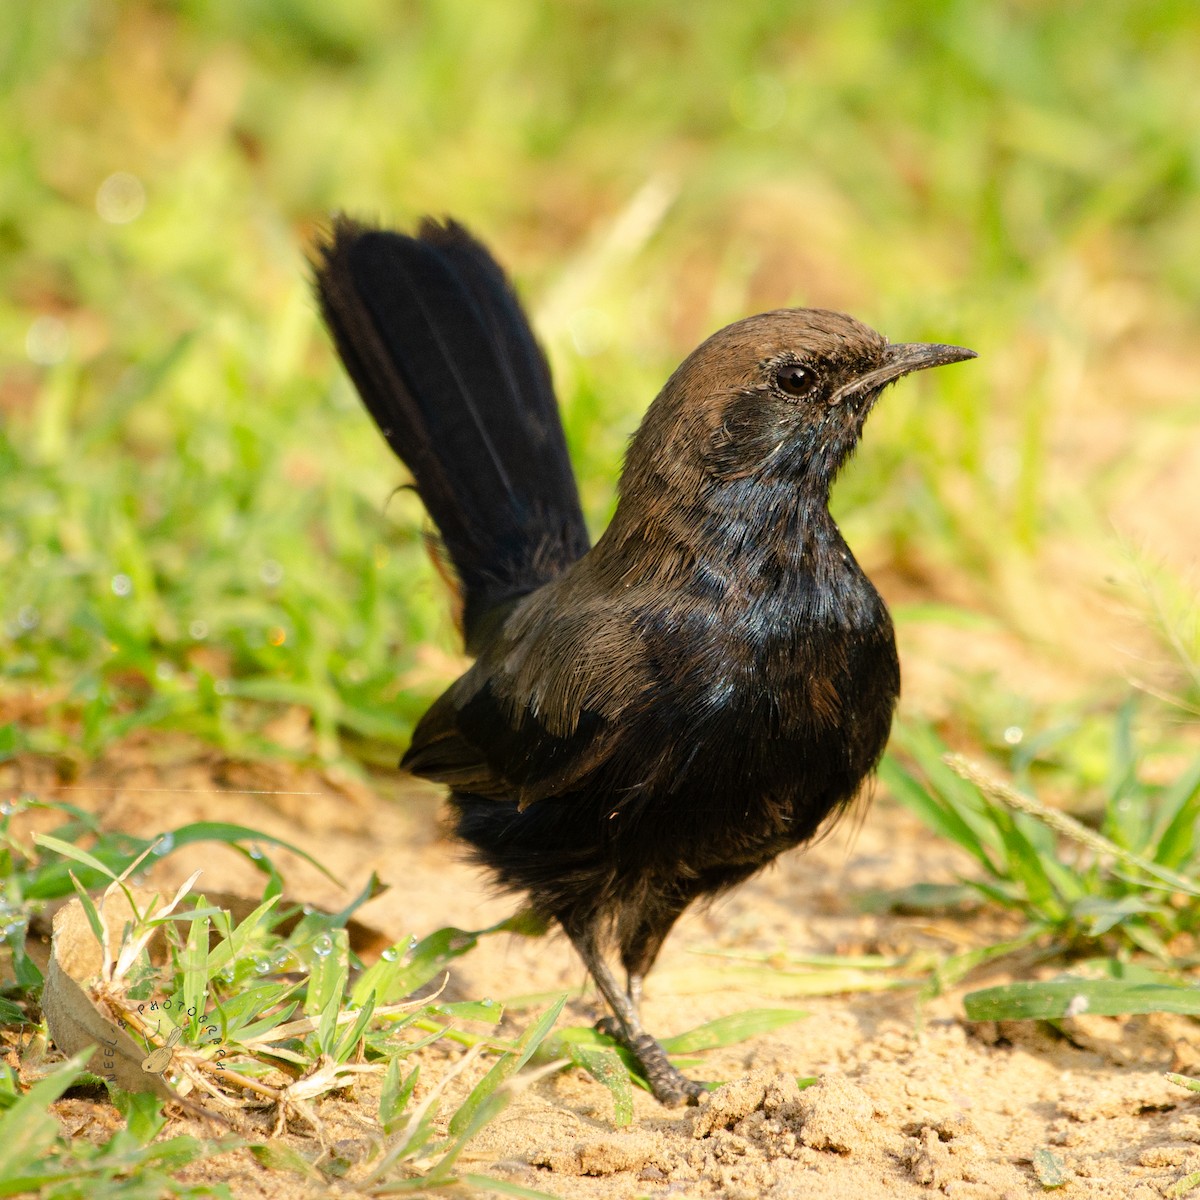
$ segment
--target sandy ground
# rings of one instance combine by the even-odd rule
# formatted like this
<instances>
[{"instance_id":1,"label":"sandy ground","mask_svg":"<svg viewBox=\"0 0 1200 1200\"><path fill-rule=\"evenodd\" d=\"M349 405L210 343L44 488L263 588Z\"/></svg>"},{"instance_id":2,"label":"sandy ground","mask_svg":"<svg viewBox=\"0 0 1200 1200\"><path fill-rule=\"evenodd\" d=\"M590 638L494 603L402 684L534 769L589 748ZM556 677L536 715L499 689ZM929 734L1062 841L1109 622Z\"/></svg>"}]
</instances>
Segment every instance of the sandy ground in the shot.
<instances>
[{"instance_id":1,"label":"sandy ground","mask_svg":"<svg viewBox=\"0 0 1200 1200\"><path fill-rule=\"evenodd\" d=\"M1200 1026L1183 1018L1078 1018L1059 1031L1039 1024L973 1025L962 1020L961 994L984 979L918 1008L913 990L804 996L808 973L777 958L775 970L715 953L767 956L961 950L997 936L987 917L912 917L864 914L855 900L872 889L951 880L963 865L883 796L857 828L849 822L808 852L792 854L711 910L689 914L678 927L649 983L644 1014L651 1029L664 1035L752 1007L802 1007L810 1016L771 1034L707 1055L696 1075L729 1083L698 1110L664 1110L639 1091L632 1128L614 1129L608 1092L571 1068L518 1088L509 1108L476 1139L461 1166L566 1198L689 1196L842 1198L943 1195L974 1200L1042 1195L1034 1155L1051 1150L1071 1176L1063 1194L1091 1198L1164 1196L1200 1165L1200 1101L1163 1079L1164 1070L1200 1071ZM179 746L153 739L96 766L63 798L95 808L112 825L145 833L203 817L237 820L304 845L345 880L344 893L295 857L282 853L291 896L340 908L374 870L393 887L360 911L363 920L394 939L450 924L479 929L509 913L439 832L437 793L392 780L371 788L310 775L179 758ZM451 994L498 999L583 985L583 972L562 937L536 940L500 935L486 939L455 966ZM303 1195L309 1186L238 1151L187 1169L190 1183L226 1183L237 1197ZM376 1100L369 1086L320 1106L327 1149L354 1163L365 1163L379 1137L370 1120ZM247 892L254 886L241 859L222 848L199 847L162 863L163 884L203 866L202 888ZM117 1121L107 1104L77 1097L57 1106L67 1128L94 1135ZM0 783L55 795L50 765L29 762L2 767ZM422 1084L432 1086L461 1054L443 1043L422 1052ZM287 1139L311 1160L320 1151L310 1128L296 1122ZM599 1012L592 994L569 1001L570 1020L587 1023ZM453 1082L444 1112L487 1068L479 1062ZM310 1185L314 1194L352 1194L353 1169L345 1181ZM322 792L318 795L250 795L256 789ZM533 1009L506 1018L512 1031L530 1022ZM820 1082L801 1093L795 1077L816 1075ZM189 1129L181 1118L166 1133Z\"/></svg>"}]
</instances>

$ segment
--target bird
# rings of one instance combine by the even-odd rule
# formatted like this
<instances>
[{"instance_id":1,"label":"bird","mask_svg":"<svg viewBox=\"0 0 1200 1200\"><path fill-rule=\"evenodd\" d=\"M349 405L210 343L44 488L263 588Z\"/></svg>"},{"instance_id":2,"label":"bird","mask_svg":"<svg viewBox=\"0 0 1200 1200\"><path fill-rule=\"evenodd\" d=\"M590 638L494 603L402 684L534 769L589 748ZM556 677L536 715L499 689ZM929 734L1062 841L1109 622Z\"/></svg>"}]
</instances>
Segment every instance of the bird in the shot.
<instances>
[{"instance_id":1,"label":"bird","mask_svg":"<svg viewBox=\"0 0 1200 1200\"><path fill-rule=\"evenodd\" d=\"M666 1106L697 1102L706 1087L679 1071L640 1019L643 984L676 920L693 904L723 894L812 837L859 796L884 751L899 694L900 669L891 617L829 513L830 490L883 389L909 373L976 357L972 350L945 344L893 343L847 314L818 308L776 309L736 321L710 336L673 371L628 443L612 520L593 546L586 526L546 357L506 273L483 243L456 220L424 218L412 235L338 215L318 239L311 259L319 307L349 376L387 442L409 470L455 581L464 646L474 663L423 713L400 766L447 787L453 831L501 888L524 898L527 912L565 931L611 1012L598 1024L631 1053L653 1095Z\"/></svg>"}]
</instances>

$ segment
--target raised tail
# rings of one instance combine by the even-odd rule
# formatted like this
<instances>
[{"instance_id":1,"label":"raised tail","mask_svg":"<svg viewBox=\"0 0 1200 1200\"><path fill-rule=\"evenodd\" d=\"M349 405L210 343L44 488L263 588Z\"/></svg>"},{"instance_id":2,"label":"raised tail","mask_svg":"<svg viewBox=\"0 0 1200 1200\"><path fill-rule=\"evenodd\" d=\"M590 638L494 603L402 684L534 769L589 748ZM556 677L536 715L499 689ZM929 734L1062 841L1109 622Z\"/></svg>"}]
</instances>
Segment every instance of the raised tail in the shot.
<instances>
[{"instance_id":1,"label":"raised tail","mask_svg":"<svg viewBox=\"0 0 1200 1200\"><path fill-rule=\"evenodd\" d=\"M506 276L486 248L457 223L423 220L416 237L370 228L341 217L317 252L316 283L322 310L341 357L364 402L391 447L408 467L456 572L462 593L464 634L468 650L478 650L495 614L508 603L549 581L588 550L589 542L547 364Z\"/></svg>"}]
</instances>

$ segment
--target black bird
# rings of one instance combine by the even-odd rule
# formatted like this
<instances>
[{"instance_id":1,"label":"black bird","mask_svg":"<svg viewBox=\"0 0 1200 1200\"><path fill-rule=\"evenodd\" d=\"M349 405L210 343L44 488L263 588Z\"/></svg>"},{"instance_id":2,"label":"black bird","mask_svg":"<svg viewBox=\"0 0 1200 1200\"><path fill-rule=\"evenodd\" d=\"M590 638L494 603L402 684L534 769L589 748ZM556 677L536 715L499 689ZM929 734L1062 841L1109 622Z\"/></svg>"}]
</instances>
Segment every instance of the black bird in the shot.
<instances>
[{"instance_id":1,"label":"black bird","mask_svg":"<svg viewBox=\"0 0 1200 1200\"><path fill-rule=\"evenodd\" d=\"M414 238L338 219L317 252L316 280L321 307L347 369L382 433L411 472L457 576L466 648L477 660L426 712L401 763L416 775L448 784L457 834L504 887L527 896L534 913L561 924L615 1015L609 1026L638 1059L656 1097L666 1105L695 1100L703 1088L676 1070L638 1018L642 983L672 926L689 905L743 882L848 805L877 764L888 737L900 680L892 623L884 603L855 560L827 509L830 488L883 388L909 372L974 357L973 351L947 345L893 344L847 315L819 309L776 310L742 320L709 337L669 378L628 447L613 522L590 550L547 363L501 267L459 223L425 220ZM628 977L623 989L603 956L613 948Z\"/></svg>"}]
</instances>

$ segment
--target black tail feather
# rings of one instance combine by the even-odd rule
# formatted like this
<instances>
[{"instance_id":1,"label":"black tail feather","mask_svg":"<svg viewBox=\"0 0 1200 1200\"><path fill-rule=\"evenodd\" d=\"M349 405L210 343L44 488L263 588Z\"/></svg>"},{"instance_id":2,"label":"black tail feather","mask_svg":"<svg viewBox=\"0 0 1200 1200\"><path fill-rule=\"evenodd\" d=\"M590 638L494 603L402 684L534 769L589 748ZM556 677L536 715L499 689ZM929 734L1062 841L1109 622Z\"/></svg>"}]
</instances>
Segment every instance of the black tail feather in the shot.
<instances>
[{"instance_id":1,"label":"black tail feather","mask_svg":"<svg viewBox=\"0 0 1200 1200\"><path fill-rule=\"evenodd\" d=\"M586 551L589 544L547 364L503 271L482 244L456 223L423 222L416 238L368 228L341 217L320 249L315 278L322 310L347 369L385 438L413 474L419 493L439 531L462 588L464 633L470 650L492 611L550 580Z\"/></svg>"}]
</instances>

